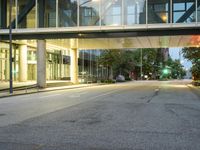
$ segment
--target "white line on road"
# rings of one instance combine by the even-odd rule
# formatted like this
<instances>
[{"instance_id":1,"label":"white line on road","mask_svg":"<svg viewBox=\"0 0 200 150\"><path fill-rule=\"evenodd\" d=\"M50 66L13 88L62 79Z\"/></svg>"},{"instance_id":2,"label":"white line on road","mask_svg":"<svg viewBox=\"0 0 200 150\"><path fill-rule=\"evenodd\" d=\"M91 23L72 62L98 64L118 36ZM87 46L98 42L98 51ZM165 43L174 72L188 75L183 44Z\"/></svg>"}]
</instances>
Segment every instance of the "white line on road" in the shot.
<instances>
[{"instance_id":1,"label":"white line on road","mask_svg":"<svg viewBox=\"0 0 200 150\"><path fill-rule=\"evenodd\" d=\"M63 95L61 94L52 94L54 95L50 95L39 97L39 99L44 98L52 97L57 96Z\"/></svg>"},{"instance_id":2,"label":"white line on road","mask_svg":"<svg viewBox=\"0 0 200 150\"><path fill-rule=\"evenodd\" d=\"M119 90L115 90L102 94L98 95L90 98L89 100L92 100L96 98L104 96L117 92Z\"/></svg>"}]
</instances>

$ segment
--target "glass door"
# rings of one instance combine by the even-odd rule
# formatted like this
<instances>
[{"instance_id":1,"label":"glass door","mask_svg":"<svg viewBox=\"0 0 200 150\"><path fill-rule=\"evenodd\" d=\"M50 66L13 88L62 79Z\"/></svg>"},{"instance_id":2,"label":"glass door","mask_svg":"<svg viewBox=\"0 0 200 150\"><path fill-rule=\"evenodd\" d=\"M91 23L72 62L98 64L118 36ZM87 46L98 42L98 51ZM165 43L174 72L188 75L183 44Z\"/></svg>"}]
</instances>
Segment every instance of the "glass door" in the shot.
<instances>
[{"instance_id":1,"label":"glass door","mask_svg":"<svg viewBox=\"0 0 200 150\"><path fill-rule=\"evenodd\" d=\"M9 56L8 55L8 51L4 49L0 49L0 81L8 81L9 79L9 58L8 60Z\"/></svg>"},{"instance_id":2,"label":"glass door","mask_svg":"<svg viewBox=\"0 0 200 150\"><path fill-rule=\"evenodd\" d=\"M61 75L60 77L60 66L61 68L60 63L60 58L61 56L59 54L55 53L48 53L48 63L47 76L48 74L47 79L50 80L56 80L60 79Z\"/></svg>"}]
</instances>

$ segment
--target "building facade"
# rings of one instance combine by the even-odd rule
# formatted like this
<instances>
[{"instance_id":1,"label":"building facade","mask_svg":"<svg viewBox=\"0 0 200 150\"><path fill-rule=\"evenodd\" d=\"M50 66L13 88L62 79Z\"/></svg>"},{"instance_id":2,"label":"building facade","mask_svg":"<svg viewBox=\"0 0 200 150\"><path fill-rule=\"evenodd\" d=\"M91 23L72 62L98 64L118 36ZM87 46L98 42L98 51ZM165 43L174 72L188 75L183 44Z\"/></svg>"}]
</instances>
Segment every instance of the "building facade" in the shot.
<instances>
[{"instance_id":1,"label":"building facade","mask_svg":"<svg viewBox=\"0 0 200 150\"><path fill-rule=\"evenodd\" d=\"M193 44L191 36L196 36L200 35L199 31L200 27L200 0L12 0L12 7L9 0L0 0L0 81L9 81L9 47L8 43L9 35L8 28L11 26L13 30L13 39L12 43L13 51L13 77L15 81L37 80L39 86L44 87L47 80L59 80L63 79L70 80L74 83L98 80L98 78L104 78L108 71L107 67L98 65L98 58L100 54L100 49L133 48L143 48L147 47L166 48L169 46L198 46L200 43ZM9 24L9 10L10 6L12 11L11 24ZM153 38L145 37L147 36L153 36ZM166 37L158 37L163 35Z\"/></svg>"}]
</instances>

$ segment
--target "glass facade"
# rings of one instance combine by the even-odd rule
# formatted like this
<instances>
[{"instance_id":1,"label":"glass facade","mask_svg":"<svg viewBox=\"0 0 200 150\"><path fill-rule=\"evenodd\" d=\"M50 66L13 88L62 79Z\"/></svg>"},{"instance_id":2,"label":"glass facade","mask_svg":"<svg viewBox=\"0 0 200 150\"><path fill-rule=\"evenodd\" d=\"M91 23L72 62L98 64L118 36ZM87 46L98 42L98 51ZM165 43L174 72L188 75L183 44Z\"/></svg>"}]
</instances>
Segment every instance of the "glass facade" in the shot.
<instances>
[{"instance_id":1,"label":"glass facade","mask_svg":"<svg viewBox=\"0 0 200 150\"><path fill-rule=\"evenodd\" d=\"M172 14L173 19L173 23L188 23L195 22L196 20L196 0L173 0L173 16Z\"/></svg>"},{"instance_id":2,"label":"glass facade","mask_svg":"<svg viewBox=\"0 0 200 150\"><path fill-rule=\"evenodd\" d=\"M85 83L90 82L94 82L102 80L104 80L108 79L109 75L109 68L105 66L99 65L98 62L98 58L99 58L101 54L101 50L82 50L80 51L79 52L79 62L78 60L79 68L79 76L80 82L84 82Z\"/></svg>"},{"instance_id":3,"label":"glass facade","mask_svg":"<svg viewBox=\"0 0 200 150\"><path fill-rule=\"evenodd\" d=\"M91 1L87 0L80 0L79 7L79 22L80 26L98 26L100 22L100 6L99 8L100 1L95 0Z\"/></svg>"},{"instance_id":4,"label":"glass facade","mask_svg":"<svg viewBox=\"0 0 200 150\"><path fill-rule=\"evenodd\" d=\"M16 28L16 22L15 24L16 20L16 14L17 16L16 9L16 3L17 2L13 1L12 8L11 23L12 21L11 25L12 23L13 28ZM7 12L6 14L7 16L7 22L6 20L7 24L6 22L6 27L9 27L9 12L10 4L8 0L7 3L7 7L6 5L7 9L6 8Z\"/></svg>"},{"instance_id":5,"label":"glass facade","mask_svg":"<svg viewBox=\"0 0 200 150\"><path fill-rule=\"evenodd\" d=\"M77 26L78 7L78 3L77 0L59 0L58 3L58 26L61 27L70 27Z\"/></svg>"},{"instance_id":6,"label":"glass facade","mask_svg":"<svg viewBox=\"0 0 200 150\"><path fill-rule=\"evenodd\" d=\"M99 66L98 63L98 58L101 54L101 50L80 50L78 56L78 61L79 81L80 83L95 82L102 79L107 79L109 72L108 73L108 68L105 66ZM70 50L66 49L60 49L57 47L52 46L52 43L49 47L47 43L46 52L46 79L49 80L70 80ZM28 44L27 49L27 58L20 58L20 50L21 41L15 41L15 44L13 44L13 80L15 81L19 81L20 75L20 63L21 59L27 59L27 80L30 81L36 81L37 75L37 66L36 41L32 40L31 41L27 41ZM9 44L4 42L0 42L0 82L9 81ZM51 43L51 41L49 40L46 42Z\"/></svg>"},{"instance_id":7,"label":"glass facade","mask_svg":"<svg viewBox=\"0 0 200 150\"><path fill-rule=\"evenodd\" d=\"M57 7L56 7L57 5L56 0L36 0L38 1L34 4L37 5L37 26L42 28L45 27L56 27L56 22L57 18L56 17L57 11Z\"/></svg>"},{"instance_id":8,"label":"glass facade","mask_svg":"<svg viewBox=\"0 0 200 150\"><path fill-rule=\"evenodd\" d=\"M124 16L123 14L124 20L124 24L127 25L141 24L145 24L146 22L146 0L127 0L125 1L124 2Z\"/></svg>"},{"instance_id":9,"label":"glass facade","mask_svg":"<svg viewBox=\"0 0 200 150\"><path fill-rule=\"evenodd\" d=\"M200 0L198 0L197 3L197 21L200 22Z\"/></svg>"},{"instance_id":10,"label":"glass facade","mask_svg":"<svg viewBox=\"0 0 200 150\"><path fill-rule=\"evenodd\" d=\"M8 52L10 52L6 49L2 48L0 48L0 81L8 81L9 79L9 56Z\"/></svg>"},{"instance_id":11,"label":"glass facade","mask_svg":"<svg viewBox=\"0 0 200 150\"><path fill-rule=\"evenodd\" d=\"M148 22L149 24L160 23L170 23L170 0L148 0Z\"/></svg>"},{"instance_id":12,"label":"glass facade","mask_svg":"<svg viewBox=\"0 0 200 150\"><path fill-rule=\"evenodd\" d=\"M17 19L18 17L17 22L17 27L20 28L35 28L36 26L36 12L35 1L30 2L25 0L18 0L17 11L18 14Z\"/></svg>"},{"instance_id":13,"label":"glass facade","mask_svg":"<svg viewBox=\"0 0 200 150\"><path fill-rule=\"evenodd\" d=\"M101 7L102 8L101 13L102 11L101 16L102 20L101 25L116 26L122 25L122 0L102 0Z\"/></svg>"},{"instance_id":14,"label":"glass facade","mask_svg":"<svg viewBox=\"0 0 200 150\"><path fill-rule=\"evenodd\" d=\"M10 57L9 52L9 45L6 43L0 42L0 47L1 45L0 50L0 81L9 81L9 55ZM19 50L17 46L15 45L17 44L13 44L13 56L12 54L13 60L12 66L13 68L13 80L16 81L19 79Z\"/></svg>"},{"instance_id":15,"label":"glass facade","mask_svg":"<svg viewBox=\"0 0 200 150\"><path fill-rule=\"evenodd\" d=\"M12 24L13 28L33 28L66 27L89 26L132 26L142 24L157 24L180 23L194 23L200 20L200 0L28 0L30 1L22 0L14 0L12 8ZM8 28L9 14L9 2L5 0L0 0L0 28Z\"/></svg>"}]
</instances>

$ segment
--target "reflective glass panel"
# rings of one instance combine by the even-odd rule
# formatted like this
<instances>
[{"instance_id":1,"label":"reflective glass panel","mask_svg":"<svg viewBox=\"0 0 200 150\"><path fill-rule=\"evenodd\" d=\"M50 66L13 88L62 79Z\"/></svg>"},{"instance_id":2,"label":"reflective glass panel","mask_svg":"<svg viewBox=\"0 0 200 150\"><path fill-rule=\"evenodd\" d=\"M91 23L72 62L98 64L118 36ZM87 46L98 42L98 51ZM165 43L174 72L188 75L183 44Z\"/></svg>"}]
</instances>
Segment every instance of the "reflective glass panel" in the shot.
<instances>
[{"instance_id":1,"label":"reflective glass panel","mask_svg":"<svg viewBox=\"0 0 200 150\"><path fill-rule=\"evenodd\" d=\"M188 23L195 22L196 18L195 20L196 13L196 9L195 0L173 0L173 16L172 14L173 19L173 23Z\"/></svg>"},{"instance_id":2,"label":"reflective glass panel","mask_svg":"<svg viewBox=\"0 0 200 150\"><path fill-rule=\"evenodd\" d=\"M158 23L169 23L170 21L170 0L148 0L148 22L149 24Z\"/></svg>"},{"instance_id":3,"label":"reflective glass panel","mask_svg":"<svg viewBox=\"0 0 200 150\"><path fill-rule=\"evenodd\" d=\"M103 25L107 25L114 26L121 25L122 23L122 0L102 0L101 6L102 10L101 12L102 22L101 24Z\"/></svg>"},{"instance_id":4,"label":"reflective glass panel","mask_svg":"<svg viewBox=\"0 0 200 150\"><path fill-rule=\"evenodd\" d=\"M16 23L15 25L16 17L16 5L15 1L13 1L12 6L12 16L11 14L12 22L11 23L13 28L16 28ZM10 3L11 2L7 1L7 28L9 25L9 11Z\"/></svg>"},{"instance_id":5,"label":"reflective glass panel","mask_svg":"<svg viewBox=\"0 0 200 150\"><path fill-rule=\"evenodd\" d=\"M145 24L146 22L146 0L125 0L124 3L124 24L127 25L141 24Z\"/></svg>"},{"instance_id":6,"label":"reflective glass panel","mask_svg":"<svg viewBox=\"0 0 200 150\"><path fill-rule=\"evenodd\" d=\"M200 0L198 0L197 5L197 21L200 22Z\"/></svg>"},{"instance_id":7,"label":"reflective glass panel","mask_svg":"<svg viewBox=\"0 0 200 150\"><path fill-rule=\"evenodd\" d=\"M6 5L7 7L7 2L5 1L0 0L0 29L5 29L7 26L7 13L8 13L7 9Z\"/></svg>"},{"instance_id":8,"label":"reflective glass panel","mask_svg":"<svg viewBox=\"0 0 200 150\"><path fill-rule=\"evenodd\" d=\"M17 9L18 15L18 28L35 28L36 21L35 20L36 13L35 0L30 1L24 0L18 0L18 5Z\"/></svg>"},{"instance_id":9,"label":"reflective glass panel","mask_svg":"<svg viewBox=\"0 0 200 150\"><path fill-rule=\"evenodd\" d=\"M100 0L80 0L79 9L79 18L80 26L95 26L99 25L100 19L99 15L99 10Z\"/></svg>"},{"instance_id":10,"label":"reflective glass panel","mask_svg":"<svg viewBox=\"0 0 200 150\"><path fill-rule=\"evenodd\" d=\"M40 27L56 27L56 0L39 0L37 1L38 5L38 15L37 13L38 25Z\"/></svg>"},{"instance_id":11,"label":"reflective glass panel","mask_svg":"<svg viewBox=\"0 0 200 150\"><path fill-rule=\"evenodd\" d=\"M59 0L58 3L58 26L63 27L68 27L77 26L77 10L78 6L77 8L78 3L77 0Z\"/></svg>"}]
</instances>

